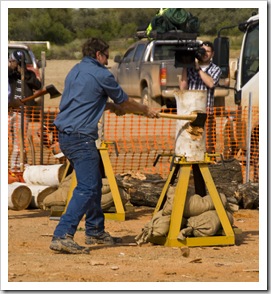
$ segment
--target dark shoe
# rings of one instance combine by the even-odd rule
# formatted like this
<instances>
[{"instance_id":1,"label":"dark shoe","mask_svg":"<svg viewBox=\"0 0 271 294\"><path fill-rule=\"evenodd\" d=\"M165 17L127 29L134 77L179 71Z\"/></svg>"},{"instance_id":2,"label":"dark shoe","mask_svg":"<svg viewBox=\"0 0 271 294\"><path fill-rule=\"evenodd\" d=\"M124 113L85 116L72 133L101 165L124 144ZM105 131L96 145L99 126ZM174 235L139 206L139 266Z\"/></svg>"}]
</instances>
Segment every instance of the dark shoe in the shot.
<instances>
[{"instance_id":1,"label":"dark shoe","mask_svg":"<svg viewBox=\"0 0 271 294\"><path fill-rule=\"evenodd\" d=\"M88 236L86 235L85 239L85 243L90 245L91 244L98 244L113 245L117 243L121 243L122 241L122 239L121 238L113 237L108 233L106 232L104 232L98 236Z\"/></svg>"},{"instance_id":2,"label":"dark shoe","mask_svg":"<svg viewBox=\"0 0 271 294\"><path fill-rule=\"evenodd\" d=\"M67 237L63 239L55 237L53 237L49 248L52 250L57 251L62 253L77 254L87 254L90 252L90 248L81 246L76 243L73 239L73 237L68 235Z\"/></svg>"}]
</instances>

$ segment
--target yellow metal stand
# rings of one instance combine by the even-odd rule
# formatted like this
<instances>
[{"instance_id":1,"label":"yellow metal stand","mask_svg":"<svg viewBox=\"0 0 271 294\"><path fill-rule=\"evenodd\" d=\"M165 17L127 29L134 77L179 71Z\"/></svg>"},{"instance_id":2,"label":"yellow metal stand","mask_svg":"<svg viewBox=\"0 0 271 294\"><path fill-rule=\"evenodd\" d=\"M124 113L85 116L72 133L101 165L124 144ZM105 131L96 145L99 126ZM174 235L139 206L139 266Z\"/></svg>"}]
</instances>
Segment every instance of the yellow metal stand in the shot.
<instances>
[{"instance_id":1,"label":"yellow metal stand","mask_svg":"<svg viewBox=\"0 0 271 294\"><path fill-rule=\"evenodd\" d=\"M123 204L120 195L113 170L108 152L108 148L107 147L109 143L103 142L102 142L100 147L99 150L102 160L104 167L105 173L108 180L112 195L116 211L116 212L109 213L104 213L105 218L107 219L120 221L124 221L125 219L125 212ZM66 210L69 202L72 196L74 188L76 187L77 183L75 171L72 172L71 184L68 195L67 202L65 209L63 213L65 213Z\"/></svg>"},{"instance_id":2,"label":"yellow metal stand","mask_svg":"<svg viewBox=\"0 0 271 294\"><path fill-rule=\"evenodd\" d=\"M174 177L177 177L177 173L179 173L173 203L169 232L167 237L156 237L151 240L152 243L174 247L179 247L188 246L192 247L201 246L230 245L235 245L235 238L233 229L230 223L222 202L216 188L210 172L208 168L208 160L201 162L187 162L182 158L177 160L173 166L157 203L154 214L160 210L166 201L166 195L168 188ZM225 236L190 237L188 237L183 241L178 240L177 237L180 231L183 214L191 170L193 164L197 164L203 177L205 183L213 202L225 234Z\"/></svg>"}]
</instances>

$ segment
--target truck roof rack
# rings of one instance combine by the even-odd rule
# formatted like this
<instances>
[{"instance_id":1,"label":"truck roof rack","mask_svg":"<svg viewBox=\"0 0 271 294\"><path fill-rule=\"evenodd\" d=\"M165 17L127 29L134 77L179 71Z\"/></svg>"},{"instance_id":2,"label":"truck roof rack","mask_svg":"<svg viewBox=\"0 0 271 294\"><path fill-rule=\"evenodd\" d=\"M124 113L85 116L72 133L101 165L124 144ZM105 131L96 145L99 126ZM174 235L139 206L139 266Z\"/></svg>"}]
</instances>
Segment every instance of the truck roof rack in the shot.
<instances>
[{"instance_id":1,"label":"truck roof rack","mask_svg":"<svg viewBox=\"0 0 271 294\"><path fill-rule=\"evenodd\" d=\"M184 32L180 30L174 30L163 33L158 33L158 32L154 30L149 33L149 35L148 36L145 30L144 31L142 30L143 31L138 31L136 32L136 36L138 39L149 38L147 39L164 40L176 40L180 39L185 40L196 40L196 39L198 35L197 33L190 33Z\"/></svg>"}]
</instances>

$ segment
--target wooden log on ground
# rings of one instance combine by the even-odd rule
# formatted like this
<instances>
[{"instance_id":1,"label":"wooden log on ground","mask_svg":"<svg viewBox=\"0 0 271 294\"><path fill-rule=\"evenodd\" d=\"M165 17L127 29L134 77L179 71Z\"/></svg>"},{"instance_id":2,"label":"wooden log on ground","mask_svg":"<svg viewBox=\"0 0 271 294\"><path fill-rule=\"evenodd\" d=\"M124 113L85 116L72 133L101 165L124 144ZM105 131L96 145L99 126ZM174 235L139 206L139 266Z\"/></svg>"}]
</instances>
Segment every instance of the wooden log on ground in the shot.
<instances>
[{"instance_id":1,"label":"wooden log on ground","mask_svg":"<svg viewBox=\"0 0 271 294\"><path fill-rule=\"evenodd\" d=\"M240 208L251 209L258 209L259 203L259 183L252 183L242 184L243 180L241 166L239 161L235 159L229 159L208 166L218 192L226 195L227 200L231 205L240 206ZM139 172L129 172L116 176L118 186L126 189L130 196L130 202L135 206L146 206L155 207L159 198L165 183L165 180L159 175L155 175L143 174ZM193 173L191 172L187 193L187 195L195 195ZM177 181L175 181L174 186L176 185Z\"/></svg>"},{"instance_id":2,"label":"wooden log on ground","mask_svg":"<svg viewBox=\"0 0 271 294\"><path fill-rule=\"evenodd\" d=\"M136 206L146 206L155 207L161 193L163 187L166 181L159 175L155 174L156 175L146 174L146 175L138 173L139 174L132 174L126 173L128 174L118 175L116 177L119 188L124 188L130 195L130 203Z\"/></svg>"},{"instance_id":3,"label":"wooden log on ground","mask_svg":"<svg viewBox=\"0 0 271 294\"><path fill-rule=\"evenodd\" d=\"M39 185L34 185L23 183L26 186L30 189L32 194L32 198L28 208L38 208L42 209L43 207L43 202L46 197L52 193L58 188L56 187L45 186Z\"/></svg>"},{"instance_id":4,"label":"wooden log on ground","mask_svg":"<svg viewBox=\"0 0 271 294\"><path fill-rule=\"evenodd\" d=\"M236 192L236 197L240 206L241 207L245 209L259 209L259 183L253 183L247 182L249 183L240 184L238 185L238 189Z\"/></svg>"},{"instance_id":5,"label":"wooden log on ground","mask_svg":"<svg viewBox=\"0 0 271 294\"><path fill-rule=\"evenodd\" d=\"M14 210L22 210L26 209L29 205L32 199L32 193L30 189L26 186L20 182L14 182L8 185L8 208Z\"/></svg>"},{"instance_id":6,"label":"wooden log on ground","mask_svg":"<svg viewBox=\"0 0 271 294\"><path fill-rule=\"evenodd\" d=\"M23 174L23 176L25 183L35 185L40 185L54 187L58 187L62 179L63 175L65 171L65 164L57 164L53 165L39 165L27 166Z\"/></svg>"}]
</instances>

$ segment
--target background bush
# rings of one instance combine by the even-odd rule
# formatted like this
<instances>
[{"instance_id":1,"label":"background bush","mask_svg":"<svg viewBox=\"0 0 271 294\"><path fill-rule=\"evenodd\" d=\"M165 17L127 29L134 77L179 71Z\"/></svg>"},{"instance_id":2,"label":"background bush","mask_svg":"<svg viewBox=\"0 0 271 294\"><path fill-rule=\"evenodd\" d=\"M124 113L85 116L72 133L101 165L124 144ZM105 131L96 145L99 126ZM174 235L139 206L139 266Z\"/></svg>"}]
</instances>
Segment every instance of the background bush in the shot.
<instances>
[{"instance_id":1,"label":"background bush","mask_svg":"<svg viewBox=\"0 0 271 294\"><path fill-rule=\"evenodd\" d=\"M127 8L73 9L57 8L9 8L8 13L8 39L14 41L50 41L51 45L50 51L44 46L30 46L35 54L39 57L41 50L46 52L47 59L77 59L81 58L81 46L85 39L89 37L99 37L110 43L110 55L113 56L117 53L123 53L131 43L135 41L134 37L138 27L147 26L158 10L158 8L144 8L140 9L134 8L131 9ZM221 27L234 25L244 21L251 16L252 12L258 12L258 9L242 8L208 8L204 9L192 8L184 8L193 15L198 17L200 24L199 38L213 40L217 34ZM242 33L239 32L238 28L227 30L222 32L230 37L231 45L231 49L239 49L241 45Z\"/></svg>"}]
</instances>

